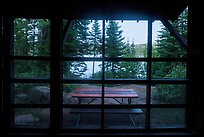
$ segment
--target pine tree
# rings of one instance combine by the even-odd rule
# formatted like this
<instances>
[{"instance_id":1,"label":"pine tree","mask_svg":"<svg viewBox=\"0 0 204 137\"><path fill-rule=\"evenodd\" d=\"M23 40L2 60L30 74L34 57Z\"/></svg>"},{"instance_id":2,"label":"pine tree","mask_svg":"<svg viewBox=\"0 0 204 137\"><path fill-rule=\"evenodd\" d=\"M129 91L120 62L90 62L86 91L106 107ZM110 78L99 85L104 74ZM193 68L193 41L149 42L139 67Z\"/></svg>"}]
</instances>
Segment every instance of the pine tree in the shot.
<instances>
[{"instance_id":1,"label":"pine tree","mask_svg":"<svg viewBox=\"0 0 204 137\"><path fill-rule=\"evenodd\" d=\"M79 43L78 51L81 57L82 55L84 58L84 56L89 54L89 35L90 35L88 31L89 29L88 24L89 26L90 22L89 20L77 20L75 23L77 31L77 36L76 38L78 39L76 39Z\"/></svg>"},{"instance_id":2,"label":"pine tree","mask_svg":"<svg viewBox=\"0 0 204 137\"><path fill-rule=\"evenodd\" d=\"M94 22L90 32L90 46L91 50L90 48L91 53L90 54L94 56L92 57L96 57L96 56L101 54L102 46L101 48L101 43L102 39L100 27L99 22L98 20L94 20Z\"/></svg>"},{"instance_id":3,"label":"pine tree","mask_svg":"<svg viewBox=\"0 0 204 137\"><path fill-rule=\"evenodd\" d=\"M106 29L106 33L105 50L105 56L108 57L114 58L123 57L125 54L125 46L123 42L124 37L122 37L122 30L120 30L120 26L117 24L119 23L113 20L110 20L108 25ZM118 77L118 73L120 68L120 63L118 62L106 62L105 64L105 68L107 73L106 74L107 77ZM108 73L111 72L111 74Z\"/></svg>"},{"instance_id":4,"label":"pine tree","mask_svg":"<svg viewBox=\"0 0 204 137\"><path fill-rule=\"evenodd\" d=\"M100 56L102 52L101 41L102 38L101 33L99 22L98 20L94 20L92 28L90 32L90 49L89 49L91 56L96 57L96 56ZM92 77L94 77L95 65L95 61L93 61Z\"/></svg>"},{"instance_id":5,"label":"pine tree","mask_svg":"<svg viewBox=\"0 0 204 137\"><path fill-rule=\"evenodd\" d=\"M118 24L119 23L113 20L110 20L108 25L106 29L106 42L105 46L106 45L105 49L106 57L113 57L113 58L117 57L121 57L125 55L124 48L125 50L125 46L123 42L124 38L123 36L122 38L122 32L124 31L120 30L121 25L120 27Z\"/></svg>"},{"instance_id":6,"label":"pine tree","mask_svg":"<svg viewBox=\"0 0 204 137\"><path fill-rule=\"evenodd\" d=\"M156 45L155 44L156 50L156 57L167 58L181 58L186 57L187 53L183 48L181 48L178 42L170 33L167 29L168 28L163 27L158 38ZM177 63L164 62L162 63L155 63L152 67L153 73L152 71L153 77L164 77L172 72L174 68L179 64ZM183 13L179 16L177 20L173 21L170 21L171 23L184 38L187 38L187 19L188 13L186 8Z\"/></svg>"},{"instance_id":7,"label":"pine tree","mask_svg":"<svg viewBox=\"0 0 204 137\"><path fill-rule=\"evenodd\" d=\"M182 49L177 41L174 37L170 35L169 31L164 27L163 27L160 33L159 38L157 41L156 46L156 52L153 53L157 55L156 57L173 58L175 57L180 58L186 57L187 53L184 49ZM174 84L170 85L160 84L161 85L156 85L157 90L158 91L153 93L153 97L154 99L163 103L179 104L184 102L185 92L186 90L184 85L178 85ZM186 78L186 64L182 62L158 62L152 64L152 78ZM187 23L188 9L185 9L183 13L179 16L177 20L173 21L170 22L184 38L187 38Z\"/></svg>"},{"instance_id":8,"label":"pine tree","mask_svg":"<svg viewBox=\"0 0 204 137\"><path fill-rule=\"evenodd\" d=\"M139 78L146 78L146 66L144 62L135 62L123 61L122 63L121 61L120 68L121 66L120 71L120 78L134 78L132 79ZM145 44L141 44L135 45L133 40L131 44L130 44L128 40L125 45L126 47L125 49L126 53L124 57L131 58L140 57L140 56L144 57L144 51L143 47L145 47Z\"/></svg>"},{"instance_id":9,"label":"pine tree","mask_svg":"<svg viewBox=\"0 0 204 137\"><path fill-rule=\"evenodd\" d=\"M159 36L157 42L156 47L157 53L157 57L165 57L169 58L174 57L186 57L186 53L187 54L185 50L181 48L178 42L170 33L167 29L168 28L163 27L161 31L160 30L160 35L157 36ZM187 19L188 13L186 8L183 13L179 16L177 20L173 21L170 21L171 23L184 38L187 38Z\"/></svg>"},{"instance_id":10,"label":"pine tree","mask_svg":"<svg viewBox=\"0 0 204 137\"><path fill-rule=\"evenodd\" d=\"M88 55L89 41L89 35L88 31L89 29L88 24L89 26L90 22L89 20L74 20L73 24L70 29L64 43L63 55L65 56L74 57L83 57L87 55ZM64 75L65 77L74 78L78 78L84 75L84 73L87 69L87 64L86 66L85 62L80 62L76 61L74 62L64 62L63 65L63 69Z\"/></svg>"}]
</instances>

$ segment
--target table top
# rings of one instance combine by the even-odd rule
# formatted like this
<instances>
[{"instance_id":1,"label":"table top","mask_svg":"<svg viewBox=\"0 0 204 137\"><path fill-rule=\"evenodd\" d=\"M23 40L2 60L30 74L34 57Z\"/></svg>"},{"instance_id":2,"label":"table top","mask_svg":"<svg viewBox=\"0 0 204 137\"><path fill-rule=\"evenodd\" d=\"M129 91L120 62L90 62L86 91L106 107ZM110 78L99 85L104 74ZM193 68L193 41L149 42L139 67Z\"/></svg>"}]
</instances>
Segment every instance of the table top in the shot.
<instances>
[{"instance_id":1,"label":"table top","mask_svg":"<svg viewBox=\"0 0 204 137\"><path fill-rule=\"evenodd\" d=\"M125 88L107 88L107 86L104 90L104 98L137 98L138 96L138 94L133 89ZM85 98L101 98L102 96L102 88L75 88L73 92L72 97Z\"/></svg>"}]
</instances>

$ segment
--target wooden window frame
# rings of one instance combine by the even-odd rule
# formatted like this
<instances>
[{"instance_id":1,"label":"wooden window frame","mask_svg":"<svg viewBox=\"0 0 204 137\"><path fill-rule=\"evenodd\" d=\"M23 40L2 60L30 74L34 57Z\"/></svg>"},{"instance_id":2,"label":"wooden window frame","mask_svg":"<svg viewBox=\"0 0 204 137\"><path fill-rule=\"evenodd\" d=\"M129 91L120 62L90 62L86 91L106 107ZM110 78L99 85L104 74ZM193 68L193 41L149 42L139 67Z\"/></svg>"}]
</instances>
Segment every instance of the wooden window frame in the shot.
<instances>
[{"instance_id":1,"label":"wooden window frame","mask_svg":"<svg viewBox=\"0 0 204 137\"><path fill-rule=\"evenodd\" d=\"M186 79L152 79L151 74L152 62L187 62L187 72L188 70L188 58L152 58L152 26L153 20L151 19L148 20L148 39L147 54L147 58L109 58L105 57L105 20L102 20L103 24L102 29L103 38L102 36L102 58L89 58L67 57L63 57L62 55L63 35L62 18L53 16L55 17L50 18L51 39L50 52L50 57L41 57L19 56L12 56L13 38L13 28L14 18L6 17L3 18L3 79L3 106L4 118L3 123L7 129L16 129L11 127L12 108L50 108L50 127L41 129L42 128L35 129L31 129L31 131L36 130L50 130L50 128L52 132L58 131L69 132L88 132L92 131L96 132L101 131L116 131L113 129L106 129L104 126L104 112L103 114L105 108L133 108L137 107L146 109L146 117L145 128L141 130L143 131L155 130L150 127L151 108L182 108L187 109L188 105L188 99L186 104L151 104L151 84L184 84L188 87L188 74ZM130 105L121 106L119 105L104 105L104 90L105 84L119 84L126 84L130 83L137 84L143 84L147 85L146 96L146 104ZM62 103L62 83L95 83L102 84L102 103L99 105L87 105L65 104ZM101 128L97 130L95 129L86 130L80 129L63 129L62 124L62 108L99 108L102 110L101 117ZM50 104L11 104L11 83L17 83L50 83ZM105 79L105 75L104 64L105 61L142 61L147 62L147 79L130 80L126 79L122 80L112 79ZM102 78L97 80L93 79L85 79L81 80L71 79L62 79L61 61L102 61ZM39 78L35 79L31 78L13 78L11 75L13 70L12 65L13 60L41 60L50 61L50 78L44 78L46 79ZM187 128L178 128L176 127L172 129L166 128L162 128L158 130L183 130ZM125 129L121 131L140 131L139 129Z\"/></svg>"}]
</instances>

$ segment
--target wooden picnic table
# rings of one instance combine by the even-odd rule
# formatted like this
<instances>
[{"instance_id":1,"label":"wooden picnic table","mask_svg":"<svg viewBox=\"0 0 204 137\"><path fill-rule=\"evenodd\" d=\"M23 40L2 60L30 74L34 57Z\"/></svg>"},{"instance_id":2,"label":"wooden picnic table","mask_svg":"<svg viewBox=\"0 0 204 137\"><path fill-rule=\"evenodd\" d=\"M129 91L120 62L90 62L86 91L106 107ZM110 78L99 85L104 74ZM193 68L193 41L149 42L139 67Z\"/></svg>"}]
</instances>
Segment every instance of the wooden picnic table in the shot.
<instances>
[{"instance_id":1,"label":"wooden picnic table","mask_svg":"<svg viewBox=\"0 0 204 137\"><path fill-rule=\"evenodd\" d=\"M123 104L123 99L126 98L128 99L128 104L132 104L131 103L132 98L137 98L139 97L137 93L133 89L127 88L115 88L105 87L104 90L104 98L112 98L118 102L118 103ZM98 98L102 98L102 88L77 88L73 90L72 97L77 98L78 98L78 103L81 104L83 98L92 98L92 100L87 103L89 104L94 101L94 100ZM116 98L121 98L121 101L120 101Z\"/></svg>"}]
</instances>

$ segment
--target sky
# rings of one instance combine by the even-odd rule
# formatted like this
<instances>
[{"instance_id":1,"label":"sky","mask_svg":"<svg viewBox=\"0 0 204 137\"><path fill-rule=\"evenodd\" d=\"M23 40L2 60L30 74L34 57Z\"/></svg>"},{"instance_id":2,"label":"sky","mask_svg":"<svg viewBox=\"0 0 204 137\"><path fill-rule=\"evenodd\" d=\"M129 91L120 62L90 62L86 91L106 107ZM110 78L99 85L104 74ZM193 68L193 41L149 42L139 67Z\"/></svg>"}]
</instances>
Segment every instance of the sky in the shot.
<instances>
[{"instance_id":1,"label":"sky","mask_svg":"<svg viewBox=\"0 0 204 137\"><path fill-rule=\"evenodd\" d=\"M124 38L125 36L124 42L125 42L129 41L131 44L134 40L134 44L142 44L147 43L148 23L148 21L146 20L139 21L133 20L126 20L122 21L118 20L116 21L119 22L119 26L121 26L120 30L124 31L123 32L122 34ZM156 21L153 22L152 33L152 40L154 43L157 38L158 32L160 30L161 30L162 23L161 22L156 20ZM100 27L101 31L102 29L102 20L99 21ZM106 24L107 25L108 25L107 21ZM91 26L90 27L91 29Z\"/></svg>"},{"instance_id":2,"label":"sky","mask_svg":"<svg viewBox=\"0 0 204 137\"><path fill-rule=\"evenodd\" d=\"M140 22L134 21L122 21L124 22L119 22L120 27L121 25L121 30L123 30L123 36L125 37L124 42L127 42L129 39L129 41L131 44L134 40L134 44L142 44L147 43L148 24L148 22L146 21L138 21ZM154 23L153 21L152 34L152 40L154 43L157 38L158 32L159 31L161 30L161 22L159 21L155 21Z\"/></svg>"}]
</instances>

